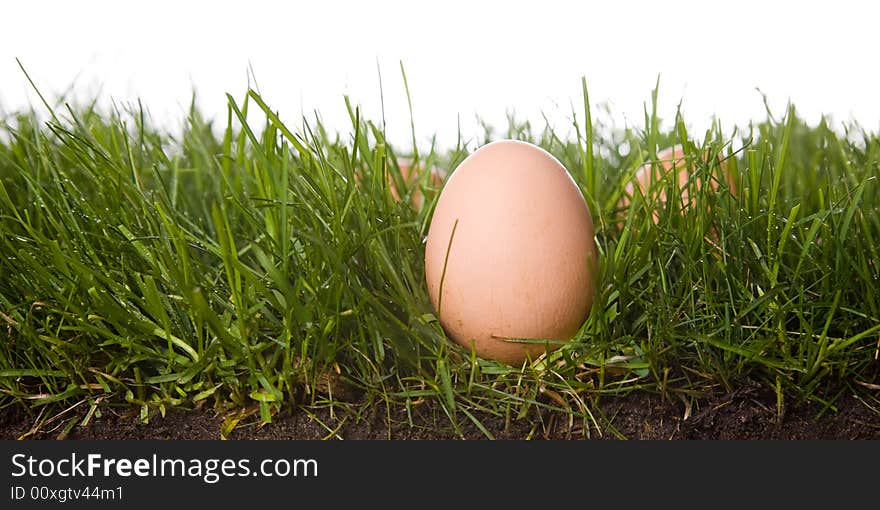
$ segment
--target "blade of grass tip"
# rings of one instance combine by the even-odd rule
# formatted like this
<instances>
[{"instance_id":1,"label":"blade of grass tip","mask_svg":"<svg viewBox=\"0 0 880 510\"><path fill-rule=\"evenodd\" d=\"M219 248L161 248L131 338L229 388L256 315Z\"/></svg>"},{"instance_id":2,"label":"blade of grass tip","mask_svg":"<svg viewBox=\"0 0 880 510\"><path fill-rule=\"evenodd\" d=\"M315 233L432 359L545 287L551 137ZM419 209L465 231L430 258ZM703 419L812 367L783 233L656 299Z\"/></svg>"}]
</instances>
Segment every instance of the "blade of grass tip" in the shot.
<instances>
[{"instance_id":1,"label":"blade of grass tip","mask_svg":"<svg viewBox=\"0 0 880 510\"><path fill-rule=\"evenodd\" d=\"M635 212L636 204L636 200L631 200L626 217L626 222L622 232L621 237L615 250L613 256L613 260L615 267L620 267L623 263L624 255L632 233L632 225L636 216Z\"/></svg>"},{"instance_id":2,"label":"blade of grass tip","mask_svg":"<svg viewBox=\"0 0 880 510\"><path fill-rule=\"evenodd\" d=\"M448 262L449 254L451 251L451 247L456 229L458 224L458 219L456 219L451 232L444 260L444 264L440 279L437 310L438 320L440 320L441 316L442 307L443 289L446 271Z\"/></svg>"},{"instance_id":3,"label":"blade of grass tip","mask_svg":"<svg viewBox=\"0 0 880 510\"><path fill-rule=\"evenodd\" d=\"M231 104L227 104L227 121L221 145L222 151L221 166L224 176L228 181L231 168L231 164L234 159L232 152L233 128L233 112ZM231 96L227 95L230 100Z\"/></svg>"},{"instance_id":4,"label":"blade of grass tip","mask_svg":"<svg viewBox=\"0 0 880 510\"><path fill-rule=\"evenodd\" d=\"M821 216L816 216L813 220L803 244L796 267L794 272L793 281L798 281L803 264L807 259L807 255L810 249L815 245L814 241L828 214L827 212Z\"/></svg>"},{"instance_id":5,"label":"blade of grass tip","mask_svg":"<svg viewBox=\"0 0 880 510\"><path fill-rule=\"evenodd\" d=\"M757 213L759 206L759 200L760 196L759 192L760 186L760 179L757 160L757 149L748 149L747 153L748 165L749 192L747 205L749 206L749 210L748 214L750 217Z\"/></svg>"},{"instance_id":6,"label":"blade of grass tip","mask_svg":"<svg viewBox=\"0 0 880 510\"><path fill-rule=\"evenodd\" d=\"M53 107L49 104L40 91L24 67L22 63L18 57L16 57L15 60L25 76L27 80L32 87L39 98L51 115L53 119L56 123L60 124L60 121L56 115Z\"/></svg>"},{"instance_id":7,"label":"blade of grass tip","mask_svg":"<svg viewBox=\"0 0 880 510\"><path fill-rule=\"evenodd\" d=\"M251 140L252 144L257 147L260 147L261 145L257 137L250 127L246 120L247 112L239 108L232 95L227 93L228 103L237 117L242 128L242 134ZM238 143L238 154L244 154L244 140L240 137ZM246 99L250 96L250 90Z\"/></svg>"},{"instance_id":8,"label":"blade of grass tip","mask_svg":"<svg viewBox=\"0 0 880 510\"><path fill-rule=\"evenodd\" d=\"M855 212L860 206L867 181L863 181L858 186L846 210L843 221L839 231L839 238L838 242L843 245L846 242ZM842 252L838 252L839 255Z\"/></svg>"},{"instance_id":9,"label":"blade of grass tip","mask_svg":"<svg viewBox=\"0 0 880 510\"><path fill-rule=\"evenodd\" d=\"M776 157L775 164L772 170L772 183L769 191L768 206L767 242L768 250L772 244L772 234L775 229L775 208L777 200L778 191L780 186L789 146L795 117L795 112L794 105L790 104L788 110L787 119L783 134L782 143L778 150Z\"/></svg>"},{"instance_id":10,"label":"blade of grass tip","mask_svg":"<svg viewBox=\"0 0 880 510\"><path fill-rule=\"evenodd\" d=\"M479 366L475 351L474 349L471 349L469 358L470 366L470 370L468 379L467 394L469 395L472 393L477 371L479 370Z\"/></svg>"},{"instance_id":11,"label":"blade of grass tip","mask_svg":"<svg viewBox=\"0 0 880 510\"><path fill-rule=\"evenodd\" d=\"M465 415L488 439L493 440L495 439L495 436L485 427L481 421L476 418L473 414L469 412L465 407L459 408Z\"/></svg>"},{"instance_id":12,"label":"blade of grass tip","mask_svg":"<svg viewBox=\"0 0 880 510\"><path fill-rule=\"evenodd\" d=\"M140 174L136 165L133 151L131 145L128 132L123 124L122 137L126 154L128 157L128 165L131 177L136 189L143 194L143 187Z\"/></svg>"},{"instance_id":13,"label":"blade of grass tip","mask_svg":"<svg viewBox=\"0 0 880 510\"><path fill-rule=\"evenodd\" d=\"M253 66L252 61L249 60L248 63L247 77L248 87L254 89L259 92L260 89ZM253 87L250 86L251 83L253 83Z\"/></svg>"},{"instance_id":14,"label":"blade of grass tip","mask_svg":"<svg viewBox=\"0 0 880 510\"><path fill-rule=\"evenodd\" d=\"M454 413L456 409L456 402L450 374L446 365L445 361L442 357L437 360L437 371L439 375L444 397L449 408L450 412Z\"/></svg>"},{"instance_id":15,"label":"blade of grass tip","mask_svg":"<svg viewBox=\"0 0 880 510\"><path fill-rule=\"evenodd\" d=\"M660 74L658 73L654 88L651 93L651 97L652 105L650 117L647 119L649 124L645 127L648 129L648 137L647 141L648 145L648 153L652 161L656 161L656 154L658 146L659 128L659 121L657 115L657 106L659 91Z\"/></svg>"},{"instance_id":16,"label":"blade of grass tip","mask_svg":"<svg viewBox=\"0 0 880 510\"><path fill-rule=\"evenodd\" d=\"M358 158L359 145L358 142L361 132L361 126L360 111L359 107L355 107L352 121L354 129L352 148L352 151L349 163L352 169L356 169L356 165ZM351 111L351 107L347 97L346 99L346 105L350 112Z\"/></svg>"},{"instance_id":17,"label":"blade of grass tip","mask_svg":"<svg viewBox=\"0 0 880 510\"><path fill-rule=\"evenodd\" d=\"M248 96L254 100L267 117L273 126L278 129L287 140L295 147L302 157L310 152L293 134L280 119L276 113L272 111L259 94L252 90L248 90ZM235 100L227 94L231 102ZM244 122L240 117L240 122ZM238 114L237 107L235 112Z\"/></svg>"},{"instance_id":18,"label":"blade of grass tip","mask_svg":"<svg viewBox=\"0 0 880 510\"><path fill-rule=\"evenodd\" d=\"M355 127L355 135L353 139L353 154L351 162L352 168L356 167L357 160L354 156L354 152L359 152L361 156L361 162L363 163L375 173L375 164L374 159L366 156L370 154L370 149L368 139L369 129L361 130L363 120L360 115L360 110L359 106L353 108L349 97L345 95L344 99L350 120Z\"/></svg>"},{"instance_id":19,"label":"blade of grass tip","mask_svg":"<svg viewBox=\"0 0 880 510\"><path fill-rule=\"evenodd\" d=\"M594 169L593 146L593 130L590 104L586 78L582 75L582 89L584 105L585 121L584 127L585 135L583 159L583 169L585 181L588 188L588 192L591 196L595 196L597 185L595 181Z\"/></svg>"},{"instance_id":20,"label":"blade of grass tip","mask_svg":"<svg viewBox=\"0 0 880 510\"><path fill-rule=\"evenodd\" d=\"M282 270L284 275L288 275L290 252L290 238L288 226L288 196L290 165L290 160L289 145L283 142L281 154L282 161L280 177L281 181L277 191L277 198L280 209L279 213L280 219L278 228L281 244Z\"/></svg>"},{"instance_id":21,"label":"blade of grass tip","mask_svg":"<svg viewBox=\"0 0 880 510\"><path fill-rule=\"evenodd\" d=\"M377 56L376 60L378 79L379 82L380 108L382 123L382 129L383 137L387 133L386 128L386 121L384 103L384 91L383 87L382 78L381 68L378 56Z\"/></svg>"},{"instance_id":22,"label":"blade of grass tip","mask_svg":"<svg viewBox=\"0 0 880 510\"><path fill-rule=\"evenodd\" d=\"M412 145L413 157L412 155L413 165L417 164L419 160L416 133L414 125L414 120L411 96L405 71L402 59L399 63L406 94L409 112L412 141ZM384 123L384 117L383 119L383 125Z\"/></svg>"}]
</instances>

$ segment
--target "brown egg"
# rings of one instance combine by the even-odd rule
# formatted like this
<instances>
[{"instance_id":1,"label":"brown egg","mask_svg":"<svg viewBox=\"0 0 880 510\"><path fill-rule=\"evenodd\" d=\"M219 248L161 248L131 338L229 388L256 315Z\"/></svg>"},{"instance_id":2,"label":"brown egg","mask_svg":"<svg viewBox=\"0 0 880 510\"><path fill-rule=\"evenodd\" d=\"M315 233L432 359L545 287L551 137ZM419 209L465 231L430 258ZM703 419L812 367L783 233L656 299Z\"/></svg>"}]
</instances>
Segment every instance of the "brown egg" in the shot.
<instances>
[{"instance_id":1,"label":"brown egg","mask_svg":"<svg viewBox=\"0 0 880 510\"><path fill-rule=\"evenodd\" d=\"M525 142L506 140L485 145L466 158L449 177L438 199L429 228L425 254L426 276L430 297L441 324L451 339L482 357L516 365L560 346L558 341L569 341L587 318L595 292L594 279L598 261L592 218L581 192L562 164L543 149ZM514 339L543 339L557 342L523 343Z\"/></svg>"},{"instance_id":2,"label":"brown egg","mask_svg":"<svg viewBox=\"0 0 880 510\"><path fill-rule=\"evenodd\" d=\"M681 191L681 206L683 211L691 207L693 200L689 197L688 182L694 170L693 166L688 164L682 146L679 144L656 153L661 166L653 165L649 162L640 167L636 173L633 180L626 185L625 192L618 204L619 209L625 214L631 199L635 192L635 186L638 186L642 194L653 193L654 205L660 208L667 200L666 194L667 186L663 182L652 187L652 183L665 178L667 173L677 169L676 184ZM726 162L719 155L718 159L720 171L725 177L732 194L736 192L734 179L728 170ZM713 191L717 191L719 187L718 179L711 179L710 181ZM655 209L653 216L655 224L659 221L659 212ZM699 190L702 185L702 178L696 178L696 186Z\"/></svg>"},{"instance_id":3,"label":"brown egg","mask_svg":"<svg viewBox=\"0 0 880 510\"><path fill-rule=\"evenodd\" d=\"M411 203L416 210L421 207L423 200L422 192L418 184L419 173L412 164L412 160L404 158L398 158L398 164L401 174L406 184L408 189L414 187L411 196ZM439 189L443 186L443 173L438 167L432 167L429 172L428 181L429 186ZM393 178L389 174L389 191L396 201L401 199L395 185Z\"/></svg>"},{"instance_id":4,"label":"brown egg","mask_svg":"<svg viewBox=\"0 0 880 510\"><path fill-rule=\"evenodd\" d=\"M412 191L410 203L416 210L421 207L423 200L422 192L418 182L419 176L419 172L413 170L419 168L412 165L412 160L405 158L398 158L398 166L402 177L408 189L415 187ZM443 185L445 175L443 171L436 167L431 167L428 178L428 183L430 187L435 188L439 190ZM396 186L395 181L391 173L394 169L388 168L388 188L391 195L398 202L401 198ZM361 175L358 171L355 175L355 182L360 185Z\"/></svg>"}]
</instances>

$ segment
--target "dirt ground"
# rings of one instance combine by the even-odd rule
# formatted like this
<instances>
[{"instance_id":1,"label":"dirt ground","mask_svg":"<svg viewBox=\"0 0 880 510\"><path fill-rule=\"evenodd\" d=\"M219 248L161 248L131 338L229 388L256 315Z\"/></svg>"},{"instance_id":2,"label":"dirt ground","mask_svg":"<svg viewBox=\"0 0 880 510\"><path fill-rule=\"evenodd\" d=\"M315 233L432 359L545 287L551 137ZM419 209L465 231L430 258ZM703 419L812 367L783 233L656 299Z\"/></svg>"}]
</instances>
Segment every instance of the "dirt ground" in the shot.
<instances>
[{"instance_id":1,"label":"dirt ground","mask_svg":"<svg viewBox=\"0 0 880 510\"><path fill-rule=\"evenodd\" d=\"M830 409L814 403L784 408L780 418L775 397L771 392L755 387L739 390L735 393L696 401L688 407L681 401L673 402L648 393L634 392L625 396L605 397L592 411L596 422L570 421L562 415L549 413L526 420L504 419L486 415L475 415L495 439L538 439L561 440L577 439L710 440L770 439L793 440L818 440L835 439L858 440L880 439L880 413L875 404L880 394L860 396L845 392ZM363 412L356 403L348 407L300 409L279 413L270 424L259 425L258 412L242 419L229 435L228 439L392 439L396 440L483 439L488 437L467 419L459 420L467 424L456 432L441 408L435 405L413 406L410 419L404 410L390 413L383 407L373 406L374 412ZM175 411L151 417L148 424L142 423L135 412L125 408L105 408L100 418L93 418L87 426L75 425L66 434L64 425L77 416L73 412L35 429L36 415L15 406L0 410L0 439L219 439L224 418L211 410Z\"/></svg>"}]
</instances>

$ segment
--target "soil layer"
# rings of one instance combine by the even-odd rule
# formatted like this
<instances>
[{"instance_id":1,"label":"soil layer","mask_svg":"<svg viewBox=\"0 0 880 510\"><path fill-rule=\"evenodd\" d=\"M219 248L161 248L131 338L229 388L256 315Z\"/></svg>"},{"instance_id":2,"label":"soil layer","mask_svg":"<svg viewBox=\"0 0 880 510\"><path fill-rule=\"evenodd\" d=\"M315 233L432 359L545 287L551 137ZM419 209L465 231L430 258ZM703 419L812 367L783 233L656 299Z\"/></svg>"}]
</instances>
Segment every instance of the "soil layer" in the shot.
<instances>
[{"instance_id":1,"label":"soil layer","mask_svg":"<svg viewBox=\"0 0 880 510\"><path fill-rule=\"evenodd\" d=\"M301 407L274 415L271 423L261 424L256 411L242 417L227 435L227 439L341 439L380 440L487 439L486 431L495 439L532 439L569 440L574 439L721 440L764 439L783 440L880 439L880 412L870 403L880 396L844 394L829 407L813 402L790 407L777 405L775 394L754 386L733 393L686 403L682 400L672 401L650 393L634 392L623 396L605 397L591 410L594 420L572 420L560 413L544 412L526 419L504 418L486 414L475 414L486 432L466 418L456 431L440 406L428 404L410 407L412 411L353 403L328 407ZM87 409L76 409L47 418L17 405L0 410L0 439L161 439L165 440L188 439L206 440L220 439L227 417L212 410L178 410L150 417L146 424L130 407L104 407L99 417L92 416L85 426L81 425Z\"/></svg>"}]
</instances>

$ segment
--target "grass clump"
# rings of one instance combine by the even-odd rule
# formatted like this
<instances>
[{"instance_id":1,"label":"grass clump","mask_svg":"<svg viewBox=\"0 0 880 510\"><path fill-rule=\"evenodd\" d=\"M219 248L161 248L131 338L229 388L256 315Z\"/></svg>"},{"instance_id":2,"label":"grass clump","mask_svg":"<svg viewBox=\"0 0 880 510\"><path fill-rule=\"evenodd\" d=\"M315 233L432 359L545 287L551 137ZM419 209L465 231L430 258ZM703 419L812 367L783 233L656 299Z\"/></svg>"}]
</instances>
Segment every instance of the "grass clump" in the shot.
<instances>
[{"instance_id":1,"label":"grass clump","mask_svg":"<svg viewBox=\"0 0 880 510\"><path fill-rule=\"evenodd\" d=\"M572 343L522 368L476 358L448 341L434 316L424 282L423 241L438 192L425 174L409 187L399 171L398 154L380 128L346 100L351 119L350 133L329 133L319 121L286 124L253 89L240 98L229 96L227 117L220 127L191 107L183 134L174 138L153 126L141 106L104 112L94 106L54 108L47 123L31 110L2 119L0 146L0 403L44 410L81 405L70 426L89 420L103 403L136 407L144 421L171 408L211 407L227 415L229 428L250 412L266 421L286 406L391 410L433 402L445 423L456 429L470 421L491 438L479 416L528 421L537 429L548 412L562 413L584 435L607 424L595 411L597 400L640 389L686 400L756 380L777 392L780 400L814 399L832 405L839 392L875 384L880 342L880 200L880 138L853 125L842 135L823 122L809 127L791 107L780 121L771 116L726 140L717 126L695 139L679 114L668 130L646 109L645 126L620 130L593 125L589 110L573 113L574 140L514 120L500 137L530 141L552 152L572 173L593 213L600 256L599 287L590 316ZM702 180L717 178L719 156L735 176L735 193L723 182L717 192L687 183L693 206L636 195L626 209L616 206L636 168L663 148L680 142ZM418 168L453 168L472 150L496 137L489 129L480 140L461 140L452 150L407 154ZM415 208L407 198L416 191L428 198ZM399 202L389 193L389 179L404 194ZM670 180L655 183L677 197Z\"/></svg>"}]
</instances>

